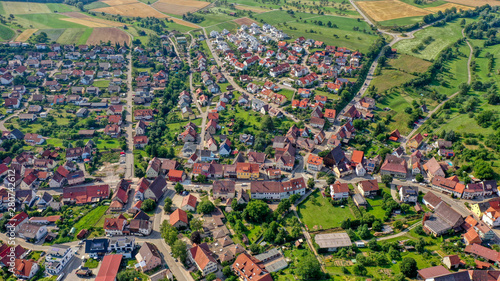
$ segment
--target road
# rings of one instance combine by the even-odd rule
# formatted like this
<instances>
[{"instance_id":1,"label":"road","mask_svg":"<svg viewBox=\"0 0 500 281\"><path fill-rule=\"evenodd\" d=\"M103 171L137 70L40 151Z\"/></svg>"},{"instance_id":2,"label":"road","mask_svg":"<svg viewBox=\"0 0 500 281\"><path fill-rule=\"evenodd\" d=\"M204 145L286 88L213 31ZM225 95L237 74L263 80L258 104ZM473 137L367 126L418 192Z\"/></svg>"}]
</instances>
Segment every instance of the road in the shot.
<instances>
[{"instance_id":1,"label":"road","mask_svg":"<svg viewBox=\"0 0 500 281\"><path fill-rule=\"evenodd\" d=\"M416 124L414 128L405 138L405 140L402 147L406 147L407 142L428 119L435 113L448 101L456 96L461 92L459 91L455 92L455 93L448 97L439 104L432 110L428 112L427 116L424 117L424 119L420 120L417 125ZM470 67L472 58L473 50L473 49L469 41L466 37L464 31L464 29L462 29L462 35L466 40L466 42L470 50L470 53L468 57L467 67L468 77L467 84L470 85L471 81L471 72Z\"/></svg>"},{"instance_id":2,"label":"road","mask_svg":"<svg viewBox=\"0 0 500 281\"><path fill-rule=\"evenodd\" d=\"M128 147L125 153L125 178L132 179L134 176L134 160L133 151L134 147L133 138L133 125L132 121L133 109L133 96L134 94L132 84L132 61L131 50L127 56L128 61L127 80L127 85L128 89L126 99L126 118L124 126L125 127L127 143Z\"/></svg>"}]
</instances>

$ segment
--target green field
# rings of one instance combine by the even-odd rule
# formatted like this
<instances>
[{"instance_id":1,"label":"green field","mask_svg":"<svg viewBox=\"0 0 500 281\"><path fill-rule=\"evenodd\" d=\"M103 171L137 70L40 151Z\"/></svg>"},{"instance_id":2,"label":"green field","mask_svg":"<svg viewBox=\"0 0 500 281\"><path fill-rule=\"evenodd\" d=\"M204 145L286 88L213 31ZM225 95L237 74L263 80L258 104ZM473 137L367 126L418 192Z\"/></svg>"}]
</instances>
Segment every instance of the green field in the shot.
<instances>
[{"instance_id":1,"label":"green field","mask_svg":"<svg viewBox=\"0 0 500 281\"><path fill-rule=\"evenodd\" d=\"M51 13L52 11L48 8L46 4L41 3L27 2L2 2L3 8L5 12L5 14L12 14L16 15L21 14L30 14L47 13Z\"/></svg>"},{"instance_id":2,"label":"green field","mask_svg":"<svg viewBox=\"0 0 500 281\"><path fill-rule=\"evenodd\" d=\"M439 93L446 94L447 96L451 95L459 90L459 84L467 82L467 66L468 58L470 51L469 47L465 43L460 46L459 50L465 55L454 59L446 61L444 65L446 71L439 73L443 76L443 80L446 82L445 84L434 82L431 88Z\"/></svg>"},{"instance_id":3,"label":"green field","mask_svg":"<svg viewBox=\"0 0 500 281\"><path fill-rule=\"evenodd\" d=\"M420 73L424 72L430 67L431 63L425 60L414 57L414 56L402 54L398 54L396 59L390 59L388 62L389 67L397 69L405 72L410 74L415 72Z\"/></svg>"},{"instance_id":4,"label":"green field","mask_svg":"<svg viewBox=\"0 0 500 281\"><path fill-rule=\"evenodd\" d=\"M220 12L223 10L215 8L214 9L210 9L210 13L207 13L199 14L205 18L202 22L198 23L198 25L205 27L219 24L219 23L231 21L235 19L235 17L227 15L227 14Z\"/></svg>"},{"instance_id":5,"label":"green field","mask_svg":"<svg viewBox=\"0 0 500 281\"><path fill-rule=\"evenodd\" d=\"M398 86L416 77L410 74L398 70L388 69L383 69L380 75L374 78L370 85L375 86L378 90L378 92L382 92L387 90L395 86Z\"/></svg>"},{"instance_id":6,"label":"green field","mask_svg":"<svg viewBox=\"0 0 500 281\"><path fill-rule=\"evenodd\" d=\"M387 27L398 26L402 26L411 25L415 23L420 22L422 21L423 17L419 16L414 16L416 17L408 17L395 19L377 22L379 24L382 26Z\"/></svg>"},{"instance_id":7,"label":"green field","mask_svg":"<svg viewBox=\"0 0 500 281\"><path fill-rule=\"evenodd\" d=\"M101 88L107 88L109 86L110 82L110 80L97 80L93 82L93 86Z\"/></svg>"},{"instance_id":8,"label":"green field","mask_svg":"<svg viewBox=\"0 0 500 281\"><path fill-rule=\"evenodd\" d=\"M46 5L52 12L56 12L60 13L76 11L77 10L76 7L65 4L57 3L47 3Z\"/></svg>"},{"instance_id":9,"label":"green field","mask_svg":"<svg viewBox=\"0 0 500 281\"><path fill-rule=\"evenodd\" d=\"M84 6L85 9L89 10L101 8L110 7L109 5L103 2L97 1L95 2L93 2Z\"/></svg>"},{"instance_id":10,"label":"green field","mask_svg":"<svg viewBox=\"0 0 500 281\"><path fill-rule=\"evenodd\" d=\"M15 31L6 26L2 25L0 25L0 39L3 40L8 40L12 39L15 35Z\"/></svg>"},{"instance_id":11,"label":"green field","mask_svg":"<svg viewBox=\"0 0 500 281\"><path fill-rule=\"evenodd\" d=\"M327 198L322 197L321 193L316 189L303 203L298 206L298 213L301 220L307 227L309 231L324 229L328 229L340 227L342 221L348 218L354 219L353 213L347 205L343 208L339 206L334 206L329 202Z\"/></svg>"},{"instance_id":12,"label":"green field","mask_svg":"<svg viewBox=\"0 0 500 281\"><path fill-rule=\"evenodd\" d=\"M422 3L424 4L417 4L413 1L415 0L400 0L400 1L416 7L423 8L435 7L440 6L447 3L449 3L443 0L438 0Z\"/></svg>"},{"instance_id":13,"label":"green field","mask_svg":"<svg viewBox=\"0 0 500 281\"><path fill-rule=\"evenodd\" d=\"M375 115L383 118L387 115L392 115L393 122L387 124L389 131L396 129L398 129L402 135L405 135L411 131L407 125L410 115L404 112L407 107L411 107L411 105L413 98L405 94L401 94L394 91L382 96L382 97L377 100L377 107L381 109L377 110ZM390 111L383 111L382 109L386 108L386 107L390 108Z\"/></svg>"},{"instance_id":14,"label":"green field","mask_svg":"<svg viewBox=\"0 0 500 281\"><path fill-rule=\"evenodd\" d=\"M57 41L62 34L65 33L66 29L62 29L60 28L58 29L46 29L40 30L35 33L37 35L41 33L41 32L45 32L48 36L49 40L49 42L56 41Z\"/></svg>"},{"instance_id":15,"label":"green field","mask_svg":"<svg viewBox=\"0 0 500 281\"><path fill-rule=\"evenodd\" d=\"M77 44L81 45L82 44L86 44L86 43L88 39L92 33L93 32L93 28L86 28L83 33L78 40Z\"/></svg>"},{"instance_id":16,"label":"green field","mask_svg":"<svg viewBox=\"0 0 500 281\"><path fill-rule=\"evenodd\" d=\"M208 34L213 30L220 32L221 32L225 29L226 29L231 32L235 32L239 27L239 25L232 21L230 21L228 22L220 23L220 24L212 26L206 28L207 34Z\"/></svg>"},{"instance_id":17,"label":"green field","mask_svg":"<svg viewBox=\"0 0 500 281\"><path fill-rule=\"evenodd\" d=\"M407 40L402 40L394 45L399 53L405 53L420 58L428 60L432 60L436 58L442 50L462 37L461 32L462 28L459 24L460 19L453 22L450 22L443 26L437 27L432 26L417 32L414 34L415 38ZM415 53L411 50L423 43L424 39L430 36L434 40L422 50ZM472 21L469 18L468 22Z\"/></svg>"},{"instance_id":18,"label":"green field","mask_svg":"<svg viewBox=\"0 0 500 281\"><path fill-rule=\"evenodd\" d=\"M62 20L61 19L69 17L58 14L51 14L49 10L49 14L27 14L15 16L20 24L26 27L42 29L58 29L63 27L66 28L86 28L86 26Z\"/></svg>"},{"instance_id":19,"label":"green field","mask_svg":"<svg viewBox=\"0 0 500 281\"><path fill-rule=\"evenodd\" d=\"M74 44L78 43L79 39L84 33L87 29L75 28L68 28L63 32L57 40L58 43L63 44Z\"/></svg>"},{"instance_id":20,"label":"green field","mask_svg":"<svg viewBox=\"0 0 500 281\"><path fill-rule=\"evenodd\" d=\"M73 226L76 230L75 233L75 237L82 229L86 229L92 226L96 225L97 222L103 217L107 210L108 210L109 206L98 206L83 217Z\"/></svg>"}]
</instances>

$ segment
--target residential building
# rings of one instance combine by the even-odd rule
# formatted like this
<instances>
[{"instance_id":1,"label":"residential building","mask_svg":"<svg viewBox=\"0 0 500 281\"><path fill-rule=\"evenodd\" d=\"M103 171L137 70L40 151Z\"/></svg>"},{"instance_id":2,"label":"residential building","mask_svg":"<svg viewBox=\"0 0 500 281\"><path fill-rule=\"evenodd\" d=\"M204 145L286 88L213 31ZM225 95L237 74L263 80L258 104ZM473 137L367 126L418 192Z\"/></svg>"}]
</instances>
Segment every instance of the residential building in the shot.
<instances>
[{"instance_id":1,"label":"residential building","mask_svg":"<svg viewBox=\"0 0 500 281\"><path fill-rule=\"evenodd\" d=\"M45 268L47 273L53 275L59 275L64 268L71 260L75 254L75 253L71 247L64 245L53 245L47 252L45 259Z\"/></svg>"},{"instance_id":2,"label":"residential building","mask_svg":"<svg viewBox=\"0 0 500 281\"><path fill-rule=\"evenodd\" d=\"M250 184L251 199L261 199L280 200L288 198L293 194L297 194L301 195L305 194L306 184L304 178L300 177L285 182L263 181L252 181Z\"/></svg>"},{"instance_id":3,"label":"residential building","mask_svg":"<svg viewBox=\"0 0 500 281\"><path fill-rule=\"evenodd\" d=\"M347 199L349 196L349 187L347 183L341 183L338 181L337 180L334 184L330 185L330 190L331 198L334 200Z\"/></svg>"},{"instance_id":4,"label":"residential building","mask_svg":"<svg viewBox=\"0 0 500 281\"><path fill-rule=\"evenodd\" d=\"M377 196L379 192L379 188L378 183L376 179L372 179L374 180L366 180L358 182L357 185L358 192L365 197L373 197Z\"/></svg>"},{"instance_id":5,"label":"residential building","mask_svg":"<svg viewBox=\"0 0 500 281\"><path fill-rule=\"evenodd\" d=\"M141 247L138 253L135 257L138 263L135 265L136 269L140 269L142 272L146 272L156 268L162 264L161 254L157 247L153 243L145 242Z\"/></svg>"},{"instance_id":6,"label":"residential building","mask_svg":"<svg viewBox=\"0 0 500 281\"><path fill-rule=\"evenodd\" d=\"M217 262L213 256L206 243L202 243L191 248L188 252L190 260L192 261L201 272L203 276L207 275L218 270L218 266Z\"/></svg>"}]
</instances>

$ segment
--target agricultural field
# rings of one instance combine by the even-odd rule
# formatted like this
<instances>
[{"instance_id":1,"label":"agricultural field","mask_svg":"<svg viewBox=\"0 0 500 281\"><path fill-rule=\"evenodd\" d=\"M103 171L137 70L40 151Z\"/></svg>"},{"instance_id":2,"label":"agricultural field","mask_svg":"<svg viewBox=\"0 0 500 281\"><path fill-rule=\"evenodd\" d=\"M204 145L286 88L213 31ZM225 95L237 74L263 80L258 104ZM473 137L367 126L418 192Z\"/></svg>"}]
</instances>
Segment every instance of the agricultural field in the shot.
<instances>
[{"instance_id":1,"label":"agricultural field","mask_svg":"<svg viewBox=\"0 0 500 281\"><path fill-rule=\"evenodd\" d=\"M495 6L499 6L500 4L500 2L495 0L473 0L475 1L467 0L446 0L449 2L455 3L463 5L471 6L475 6L477 7L486 5Z\"/></svg>"},{"instance_id":2,"label":"agricultural field","mask_svg":"<svg viewBox=\"0 0 500 281\"><path fill-rule=\"evenodd\" d=\"M233 6L239 10L244 10L251 11L255 13L262 13L270 10L268 9L262 8L249 6L245 5L238 4Z\"/></svg>"},{"instance_id":3,"label":"agricultural field","mask_svg":"<svg viewBox=\"0 0 500 281\"><path fill-rule=\"evenodd\" d=\"M340 227L342 221L348 218L354 219L353 213L347 205L343 208L339 206L333 206L328 200L328 198L323 197L317 189L301 204L298 207L298 213L301 220L306 226L309 231L312 231L324 229L328 229Z\"/></svg>"},{"instance_id":4,"label":"agricultural field","mask_svg":"<svg viewBox=\"0 0 500 281\"><path fill-rule=\"evenodd\" d=\"M58 43L63 44L72 44L77 43L86 30L87 29L83 29L79 28L78 29L72 28L68 28L61 34L57 40Z\"/></svg>"},{"instance_id":5,"label":"agricultural field","mask_svg":"<svg viewBox=\"0 0 500 281\"><path fill-rule=\"evenodd\" d=\"M385 21L377 22L382 26L387 27L400 26L404 26L414 24L422 21L424 17L420 16L415 16L417 17L409 17L394 19Z\"/></svg>"},{"instance_id":6,"label":"agricultural field","mask_svg":"<svg viewBox=\"0 0 500 281\"><path fill-rule=\"evenodd\" d=\"M397 0L385 0L383 1L360 1L356 3L369 17L378 22L383 21L391 20L400 18L420 16L424 16L433 12L429 11L408 4Z\"/></svg>"},{"instance_id":7,"label":"agricultural field","mask_svg":"<svg viewBox=\"0 0 500 281\"><path fill-rule=\"evenodd\" d=\"M48 29L69 28L86 28L83 25L63 20L69 17L59 14L24 14L22 15L17 15L16 18L17 22L25 27L41 29Z\"/></svg>"},{"instance_id":8,"label":"agricultural field","mask_svg":"<svg viewBox=\"0 0 500 281\"><path fill-rule=\"evenodd\" d=\"M111 6L105 3L100 1L95 1L97 2L93 2L84 6L85 9L89 10L101 8L109 7Z\"/></svg>"},{"instance_id":9,"label":"agricultural field","mask_svg":"<svg viewBox=\"0 0 500 281\"><path fill-rule=\"evenodd\" d=\"M78 9L75 7L70 5L59 3L46 3L47 7L53 12L56 13L60 13L76 11Z\"/></svg>"},{"instance_id":10,"label":"agricultural field","mask_svg":"<svg viewBox=\"0 0 500 281\"><path fill-rule=\"evenodd\" d=\"M114 1L103 1L111 7L107 7L94 9L91 11L97 12L101 12L110 14L126 16L133 17L146 17L167 18L168 16L143 3L134 0L129 4L118 4L117 6L113 6L110 2L118 2L113 0Z\"/></svg>"},{"instance_id":11,"label":"agricultural field","mask_svg":"<svg viewBox=\"0 0 500 281\"><path fill-rule=\"evenodd\" d=\"M67 12L69 13L64 13L62 14L72 18L72 20L65 19L65 20L78 23L84 25L91 27L103 27L110 26L119 27L124 25L123 23L112 21L86 15L79 12ZM99 25L103 25L101 26L92 26L92 24ZM81 20L79 21L73 21L75 20Z\"/></svg>"},{"instance_id":12,"label":"agricultural field","mask_svg":"<svg viewBox=\"0 0 500 281\"><path fill-rule=\"evenodd\" d=\"M204 14L206 13L201 14L197 13L198 14L202 16L203 16L204 20L198 24L201 26L206 27L216 25L224 22L228 22L233 20L236 21L234 17L228 15L222 12L224 10L221 10L217 8L212 8L214 9L210 9L209 13Z\"/></svg>"},{"instance_id":13,"label":"agricultural field","mask_svg":"<svg viewBox=\"0 0 500 281\"><path fill-rule=\"evenodd\" d=\"M6 26L2 25L0 25L0 39L3 40L7 40L12 39L15 35L15 31Z\"/></svg>"},{"instance_id":14,"label":"agricultural field","mask_svg":"<svg viewBox=\"0 0 500 281\"><path fill-rule=\"evenodd\" d=\"M431 66L431 62L408 55L402 54L398 54L396 58L388 60L388 68L394 68L407 73L420 73L424 72Z\"/></svg>"},{"instance_id":15,"label":"agricultural field","mask_svg":"<svg viewBox=\"0 0 500 281\"><path fill-rule=\"evenodd\" d=\"M236 32L236 31L239 27L240 26L233 21L229 21L231 22L227 22L221 23L217 25L211 26L206 28L207 33L209 33L213 30L220 32L221 32L225 29L226 29L231 32Z\"/></svg>"},{"instance_id":16,"label":"agricultural field","mask_svg":"<svg viewBox=\"0 0 500 281\"><path fill-rule=\"evenodd\" d=\"M159 0L150 5L157 10L164 13L168 14L181 15L191 12L192 13L209 5L210 2L201 1L187 0Z\"/></svg>"},{"instance_id":17,"label":"agricultural field","mask_svg":"<svg viewBox=\"0 0 500 281\"><path fill-rule=\"evenodd\" d=\"M0 5L2 5L4 10L5 14L12 14L16 15L23 14L32 14L47 13L51 13L52 11L47 5L42 3L26 2L1 2Z\"/></svg>"},{"instance_id":18,"label":"agricultural field","mask_svg":"<svg viewBox=\"0 0 500 281\"><path fill-rule=\"evenodd\" d=\"M456 8L458 11L463 10L469 10L473 9L472 7L458 4L454 3L447 3L442 5L434 7L429 7L425 9L433 12L436 13L440 11L443 12L447 9L449 9Z\"/></svg>"},{"instance_id":19,"label":"agricultural field","mask_svg":"<svg viewBox=\"0 0 500 281\"><path fill-rule=\"evenodd\" d=\"M17 36L16 41L24 42L28 40L30 36L34 34L34 33L38 31L38 29L27 29Z\"/></svg>"},{"instance_id":20,"label":"agricultural field","mask_svg":"<svg viewBox=\"0 0 500 281\"><path fill-rule=\"evenodd\" d=\"M436 27L432 26L419 31L414 34L415 38L407 40L402 40L394 45L393 47L397 49L399 53L403 53L427 60L432 60L436 58L442 50L462 37L461 32L462 28L459 23L459 19L454 21L446 24L447 25ZM418 46L423 46L424 49L415 52L412 50L418 49ZM430 37L431 41L429 44L425 44L425 41ZM466 19L467 23L471 21L470 19Z\"/></svg>"},{"instance_id":21,"label":"agricultural field","mask_svg":"<svg viewBox=\"0 0 500 281\"><path fill-rule=\"evenodd\" d=\"M90 45L99 44L102 42L106 42L111 41L112 45L117 43L124 44L125 42L130 45L130 38L128 34L121 30L117 28L105 27L100 28L94 28L92 33L88 39L86 43Z\"/></svg>"},{"instance_id":22,"label":"agricultural field","mask_svg":"<svg viewBox=\"0 0 500 281\"><path fill-rule=\"evenodd\" d=\"M35 34L36 35L41 34L39 33L44 32L46 33L48 37L50 42L55 41L57 41L61 35L65 32L66 29L60 28L56 28L58 29L45 29L37 31Z\"/></svg>"}]
</instances>

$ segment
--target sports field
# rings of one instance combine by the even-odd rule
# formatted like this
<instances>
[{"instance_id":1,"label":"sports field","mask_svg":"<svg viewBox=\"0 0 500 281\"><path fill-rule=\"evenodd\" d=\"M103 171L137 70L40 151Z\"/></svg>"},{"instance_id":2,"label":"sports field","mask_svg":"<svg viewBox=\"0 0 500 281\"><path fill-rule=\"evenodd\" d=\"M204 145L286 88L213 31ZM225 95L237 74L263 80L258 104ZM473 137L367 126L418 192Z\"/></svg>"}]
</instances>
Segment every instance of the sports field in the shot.
<instances>
[{"instance_id":1,"label":"sports field","mask_svg":"<svg viewBox=\"0 0 500 281\"><path fill-rule=\"evenodd\" d=\"M202 1L184 0L159 0L150 6L164 13L178 15L182 15L188 12L194 12L209 5L211 3Z\"/></svg>"},{"instance_id":2,"label":"sports field","mask_svg":"<svg viewBox=\"0 0 500 281\"><path fill-rule=\"evenodd\" d=\"M371 18L376 21L384 21L401 18L407 17L424 16L433 12L416 7L400 1L394 0L385 0L383 1L359 1L355 3Z\"/></svg>"}]
</instances>

